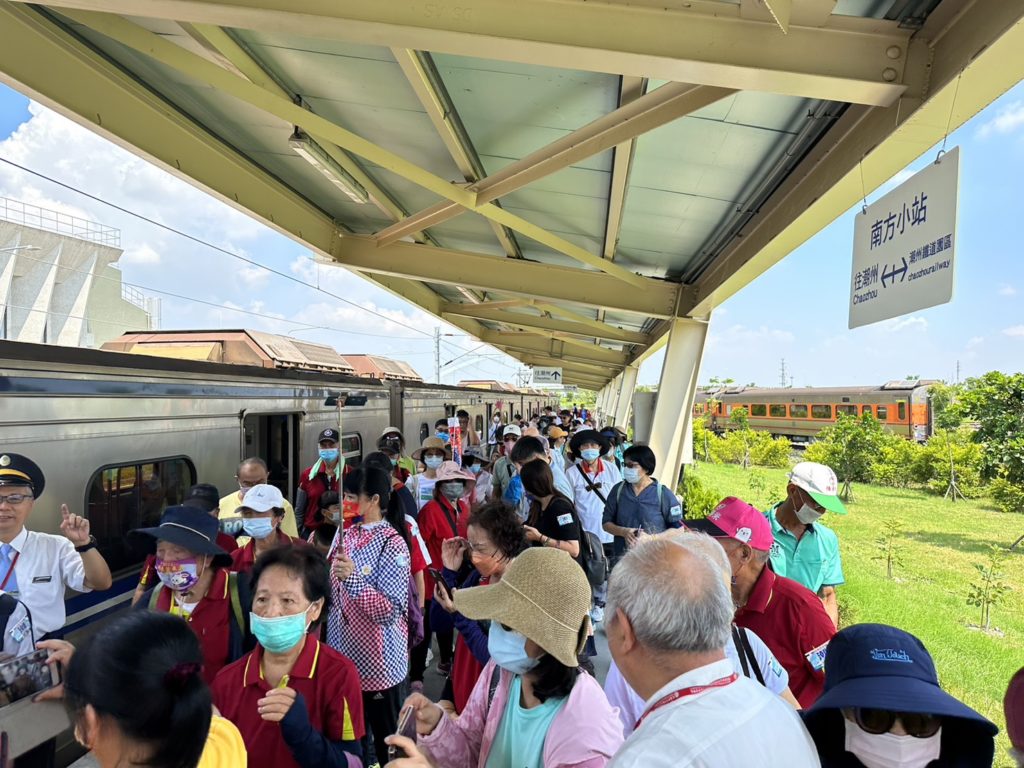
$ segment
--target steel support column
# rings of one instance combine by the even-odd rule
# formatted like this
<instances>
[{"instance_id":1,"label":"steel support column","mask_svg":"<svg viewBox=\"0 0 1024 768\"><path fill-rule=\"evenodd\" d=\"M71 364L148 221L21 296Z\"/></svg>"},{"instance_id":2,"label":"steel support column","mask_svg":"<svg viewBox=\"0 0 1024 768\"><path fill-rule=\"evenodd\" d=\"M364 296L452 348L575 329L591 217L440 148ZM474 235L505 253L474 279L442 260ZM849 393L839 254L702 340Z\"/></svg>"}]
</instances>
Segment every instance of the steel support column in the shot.
<instances>
[{"instance_id":1,"label":"steel support column","mask_svg":"<svg viewBox=\"0 0 1024 768\"><path fill-rule=\"evenodd\" d=\"M616 393L616 401L613 413L613 424L628 430L628 422L631 410L632 400L637 381L639 369L639 365L628 365L623 371L618 381L619 387Z\"/></svg>"},{"instance_id":2,"label":"steel support column","mask_svg":"<svg viewBox=\"0 0 1024 768\"><path fill-rule=\"evenodd\" d=\"M658 396L652 423L650 445L656 456L661 481L674 490L681 464L692 460L692 409L708 326L706 322L687 319L676 319L671 326L659 384Z\"/></svg>"}]
</instances>

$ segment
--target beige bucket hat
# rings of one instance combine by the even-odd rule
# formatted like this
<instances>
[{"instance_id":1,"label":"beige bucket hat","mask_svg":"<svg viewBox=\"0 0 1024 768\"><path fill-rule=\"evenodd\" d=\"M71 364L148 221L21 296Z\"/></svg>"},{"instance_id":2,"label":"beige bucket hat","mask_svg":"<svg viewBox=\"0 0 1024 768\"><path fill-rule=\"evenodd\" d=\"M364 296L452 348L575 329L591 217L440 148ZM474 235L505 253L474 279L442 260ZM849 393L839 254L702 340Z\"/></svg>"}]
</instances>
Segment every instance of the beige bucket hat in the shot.
<instances>
[{"instance_id":1,"label":"beige bucket hat","mask_svg":"<svg viewBox=\"0 0 1024 768\"><path fill-rule=\"evenodd\" d=\"M455 591L455 605L457 610L469 619L496 621L526 636L567 667L576 667L589 632L588 612L591 604L591 589L582 569L566 552L548 548L530 548L516 557L497 584Z\"/></svg>"}]
</instances>

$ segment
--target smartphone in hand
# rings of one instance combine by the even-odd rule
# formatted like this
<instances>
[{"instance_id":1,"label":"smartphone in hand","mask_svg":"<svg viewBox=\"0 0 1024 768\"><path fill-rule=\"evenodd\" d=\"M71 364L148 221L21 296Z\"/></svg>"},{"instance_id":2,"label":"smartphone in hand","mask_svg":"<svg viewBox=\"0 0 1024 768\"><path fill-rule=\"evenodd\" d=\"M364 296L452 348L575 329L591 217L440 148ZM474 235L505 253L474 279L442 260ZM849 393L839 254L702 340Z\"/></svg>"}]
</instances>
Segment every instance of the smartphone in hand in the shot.
<instances>
[{"instance_id":1,"label":"smartphone in hand","mask_svg":"<svg viewBox=\"0 0 1024 768\"><path fill-rule=\"evenodd\" d=\"M429 572L436 584L438 584L448 599L453 601L453 596L451 591L441 572L435 568L431 567L427 567Z\"/></svg>"},{"instance_id":2,"label":"smartphone in hand","mask_svg":"<svg viewBox=\"0 0 1024 768\"><path fill-rule=\"evenodd\" d=\"M398 726L395 735L407 737L415 743L417 734L415 709L410 706L402 709L399 715ZM393 745L389 745L388 750L388 761L390 761L409 756L400 748Z\"/></svg>"}]
</instances>

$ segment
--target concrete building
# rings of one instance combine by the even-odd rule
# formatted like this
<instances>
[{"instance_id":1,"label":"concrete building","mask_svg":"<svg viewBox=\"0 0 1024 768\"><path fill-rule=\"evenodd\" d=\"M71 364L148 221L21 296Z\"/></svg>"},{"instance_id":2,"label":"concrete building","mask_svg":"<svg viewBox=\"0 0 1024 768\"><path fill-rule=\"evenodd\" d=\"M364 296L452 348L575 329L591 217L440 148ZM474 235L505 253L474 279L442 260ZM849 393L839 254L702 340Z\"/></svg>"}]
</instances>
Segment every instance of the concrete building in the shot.
<instances>
[{"instance_id":1,"label":"concrete building","mask_svg":"<svg viewBox=\"0 0 1024 768\"><path fill-rule=\"evenodd\" d=\"M0 198L0 339L71 346L97 347L129 330L151 329L158 324L159 299L146 299L137 289L123 285L121 273L116 264L122 253L119 230L91 221L6 198Z\"/></svg>"}]
</instances>

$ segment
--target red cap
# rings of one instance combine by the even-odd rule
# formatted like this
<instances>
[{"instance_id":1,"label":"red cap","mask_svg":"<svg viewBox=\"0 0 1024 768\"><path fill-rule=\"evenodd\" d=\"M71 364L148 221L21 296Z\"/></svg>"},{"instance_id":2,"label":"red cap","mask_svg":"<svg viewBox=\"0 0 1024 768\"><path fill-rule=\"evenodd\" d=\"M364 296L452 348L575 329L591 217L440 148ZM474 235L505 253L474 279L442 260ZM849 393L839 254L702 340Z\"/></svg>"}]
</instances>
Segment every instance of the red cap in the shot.
<instances>
[{"instance_id":1,"label":"red cap","mask_svg":"<svg viewBox=\"0 0 1024 768\"><path fill-rule=\"evenodd\" d=\"M721 501L715 509L706 519L686 521L685 525L689 528L704 532L716 538L731 538L747 544L755 550L768 551L774 542L770 524L762 512L737 497L727 497Z\"/></svg>"}]
</instances>

